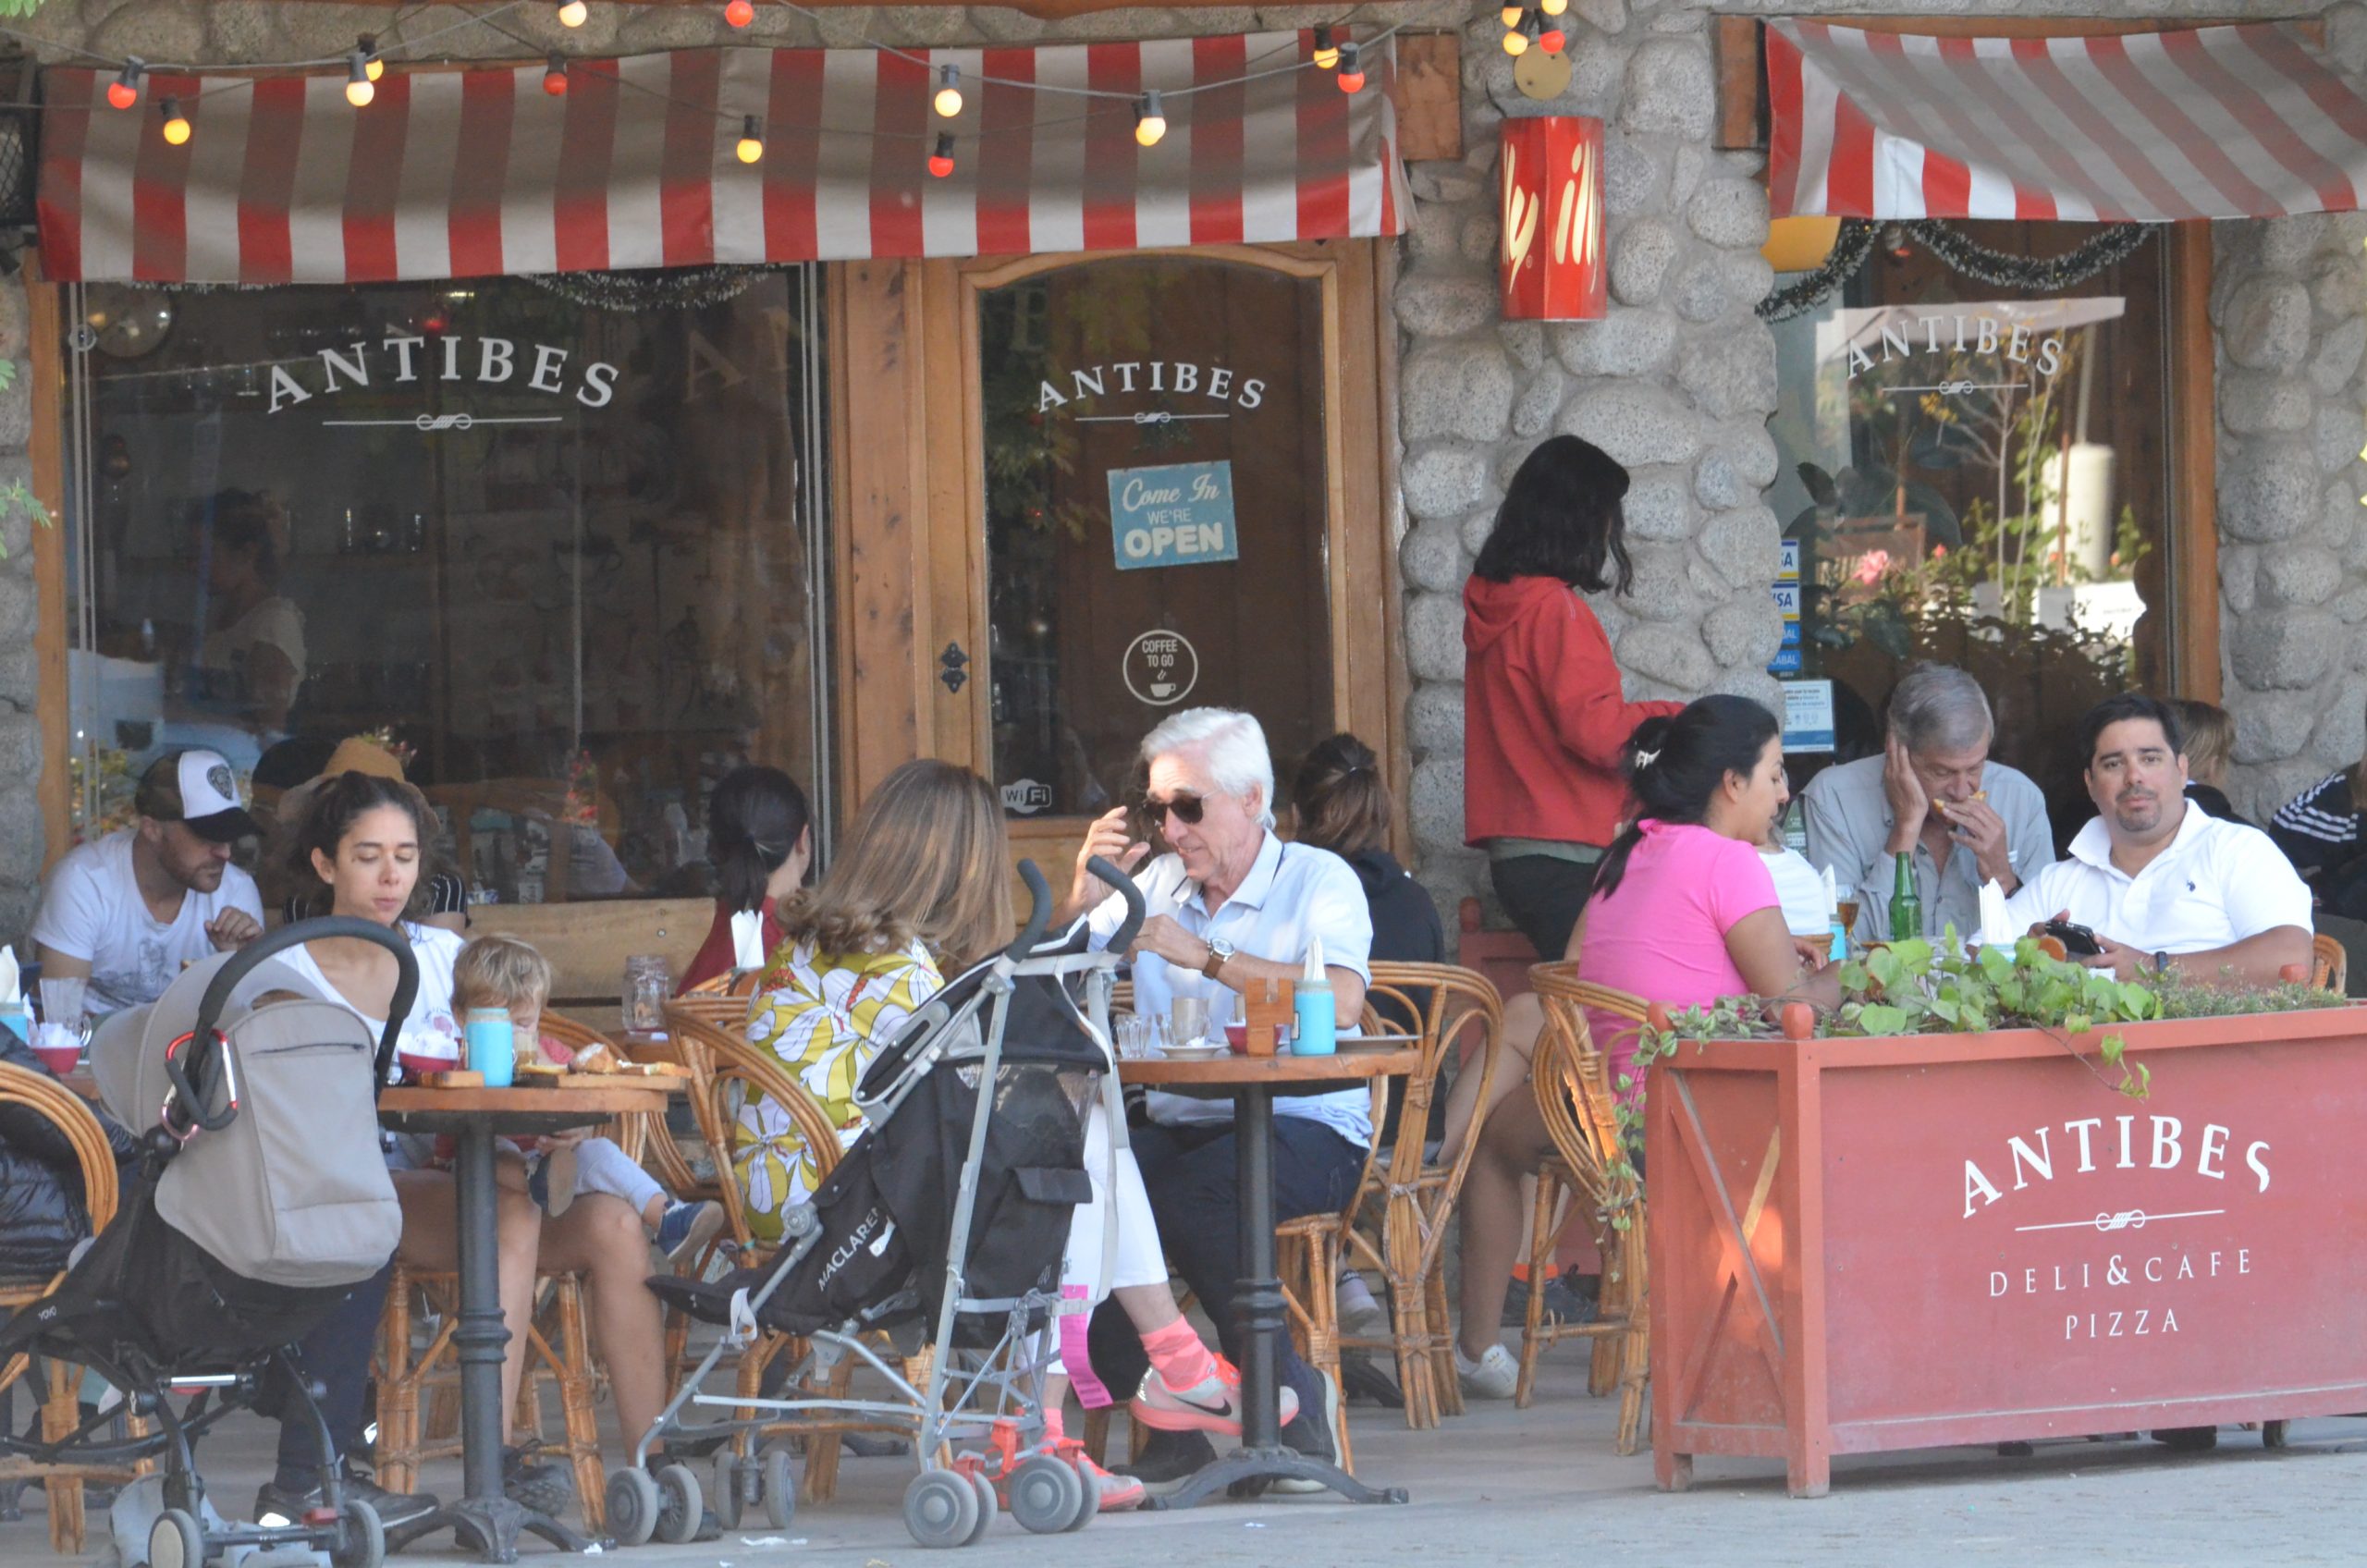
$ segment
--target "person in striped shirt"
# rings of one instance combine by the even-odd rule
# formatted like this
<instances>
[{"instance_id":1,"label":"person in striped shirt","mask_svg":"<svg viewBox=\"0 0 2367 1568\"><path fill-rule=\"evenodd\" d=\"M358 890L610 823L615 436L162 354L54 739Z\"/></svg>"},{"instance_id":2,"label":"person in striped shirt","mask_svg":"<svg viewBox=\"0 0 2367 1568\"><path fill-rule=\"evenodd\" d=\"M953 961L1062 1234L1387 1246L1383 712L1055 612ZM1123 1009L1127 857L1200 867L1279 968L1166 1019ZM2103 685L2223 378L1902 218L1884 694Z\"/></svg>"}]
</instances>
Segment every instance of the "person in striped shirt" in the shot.
<instances>
[{"instance_id":1,"label":"person in striped shirt","mask_svg":"<svg viewBox=\"0 0 2367 1568\"><path fill-rule=\"evenodd\" d=\"M2367 825L2360 802L2367 798L2367 760L2325 778L2279 809L2269 823L2269 834L2316 893L2321 902L2352 918L2367 917L2367 864L2359 864L2367 852Z\"/></svg>"}]
</instances>

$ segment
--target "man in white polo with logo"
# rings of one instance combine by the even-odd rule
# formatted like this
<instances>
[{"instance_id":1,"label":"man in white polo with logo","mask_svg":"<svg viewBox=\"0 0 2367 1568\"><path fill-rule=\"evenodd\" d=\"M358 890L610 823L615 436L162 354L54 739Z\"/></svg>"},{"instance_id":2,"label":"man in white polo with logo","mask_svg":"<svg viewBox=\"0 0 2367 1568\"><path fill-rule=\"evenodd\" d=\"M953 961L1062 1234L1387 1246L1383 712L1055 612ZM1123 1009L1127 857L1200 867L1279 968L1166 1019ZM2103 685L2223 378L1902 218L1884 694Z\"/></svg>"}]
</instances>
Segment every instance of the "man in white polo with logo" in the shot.
<instances>
[{"instance_id":1,"label":"man in white polo with logo","mask_svg":"<svg viewBox=\"0 0 2367 1568\"><path fill-rule=\"evenodd\" d=\"M2069 858L2040 871L2008 901L2009 921L2018 930L2059 916L2093 930L2103 951L2084 961L2128 981L2165 974L2203 982L2275 984L2287 965L2308 965L2312 959L2311 895L2286 857L2263 832L2241 823L2214 818L2186 799L2187 766L2177 715L2165 702L2134 692L2105 699L2082 721L2087 786L2099 814L2074 838Z\"/></svg>"},{"instance_id":2,"label":"man in white polo with logo","mask_svg":"<svg viewBox=\"0 0 2367 1568\"><path fill-rule=\"evenodd\" d=\"M134 795L135 823L73 850L51 873L31 933L45 979L87 977L86 1008L92 1018L155 1000L188 962L243 946L263 935L263 910L253 878L229 863L233 844L259 830L238 797L236 778L227 759L213 751L190 750L160 757L142 776Z\"/></svg>"}]
</instances>

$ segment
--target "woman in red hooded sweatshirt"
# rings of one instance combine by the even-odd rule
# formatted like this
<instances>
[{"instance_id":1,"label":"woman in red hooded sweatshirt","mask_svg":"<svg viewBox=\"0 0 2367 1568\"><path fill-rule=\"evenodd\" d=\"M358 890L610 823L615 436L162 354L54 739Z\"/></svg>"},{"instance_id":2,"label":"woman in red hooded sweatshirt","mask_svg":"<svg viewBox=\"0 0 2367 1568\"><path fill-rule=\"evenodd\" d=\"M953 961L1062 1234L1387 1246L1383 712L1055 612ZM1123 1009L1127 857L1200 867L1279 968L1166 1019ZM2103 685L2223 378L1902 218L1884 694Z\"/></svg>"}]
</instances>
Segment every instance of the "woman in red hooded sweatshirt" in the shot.
<instances>
[{"instance_id":1,"label":"woman in red hooded sweatshirt","mask_svg":"<svg viewBox=\"0 0 2367 1568\"><path fill-rule=\"evenodd\" d=\"M1672 702L1626 703L1609 640L1582 594L1628 594L1634 573L1625 545L1622 503L1630 477L1608 453L1566 434L1539 445L1515 472L1466 588L1466 841L1489 851L1493 886L1502 904L1543 960L1561 960L1625 801L1620 753L1635 728L1648 717L1677 714L1684 704Z\"/></svg>"}]
</instances>

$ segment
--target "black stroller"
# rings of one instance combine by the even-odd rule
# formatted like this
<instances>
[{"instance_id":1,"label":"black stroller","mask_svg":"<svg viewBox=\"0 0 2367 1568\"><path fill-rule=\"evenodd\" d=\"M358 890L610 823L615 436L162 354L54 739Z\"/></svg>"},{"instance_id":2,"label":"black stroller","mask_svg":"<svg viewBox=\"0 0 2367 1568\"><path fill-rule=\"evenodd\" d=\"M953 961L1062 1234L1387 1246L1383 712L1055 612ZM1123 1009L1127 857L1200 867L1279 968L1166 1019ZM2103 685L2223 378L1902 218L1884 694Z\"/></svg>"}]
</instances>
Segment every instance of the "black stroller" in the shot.
<instances>
[{"instance_id":1,"label":"black stroller","mask_svg":"<svg viewBox=\"0 0 2367 1568\"><path fill-rule=\"evenodd\" d=\"M0 1325L0 1363L22 1352L91 1368L125 1397L123 1409L104 1409L58 1439L0 1433L0 1450L46 1464L66 1460L117 1466L161 1455L166 1468L124 1488L111 1514L126 1568L201 1568L211 1559L231 1568L258 1552L350 1568L377 1568L386 1550L381 1524L366 1501L341 1496L338 1464L325 1466L322 1509L288 1526L225 1523L209 1505L192 1456L195 1441L229 1412L275 1399L282 1419L310 1419L325 1455L333 1447L309 1385L289 1348L394 1254L401 1215L380 1150L374 1102L418 981L409 945L386 927L344 918L301 923L187 969L154 1004L107 1018L92 1040L92 1066L108 1109L143 1140L140 1175L112 1223L88 1245L54 1292ZM270 956L296 943L329 936L372 939L397 953L400 974L384 1038ZM117 1420L127 1414L148 1430L120 1436Z\"/></svg>"},{"instance_id":2,"label":"black stroller","mask_svg":"<svg viewBox=\"0 0 2367 1568\"><path fill-rule=\"evenodd\" d=\"M1094 871L1127 899L1128 918L1104 952L1086 951L1084 930L1043 943L1051 900L1036 866L1020 864L1035 903L1027 931L1008 949L951 980L868 1067L854 1096L867 1125L808 1204L788 1207L781 1250L764 1267L712 1282L657 1278L651 1288L699 1318L727 1328L607 1485L607 1526L621 1542L689 1539L705 1502L697 1477L681 1464L647 1473L651 1446L733 1439L715 1462L716 1512L729 1527L754 1502L778 1528L788 1525L795 1497L786 1452L774 1448L760 1461L745 1452L767 1426L803 1412L909 1424L922 1467L903 1499L906 1526L923 1546L963 1546L979 1538L999 1506L986 1466L1005 1476L1013 1518L1035 1533L1080 1529L1098 1511L1098 1492L1070 1458L1045 1444L1041 1401L1054 1317L1063 1309L1061 1272L1076 1206L1093 1200L1081 1110L1098 1094L1122 1126L1107 1023L1111 980L1145 913L1133 881L1104 861ZM703 1390L709 1373L764 1329L804 1337L813 1348L791 1379L827 1372L852 1354L889 1380L889 1399L761 1398ZM926 1388L916 1387L860 1337L879 1329L918 1340L927 1325L934 1348ZM690 1406L726 1414L713 1422L683 1419Z\"/></svg>"}]
</instances>

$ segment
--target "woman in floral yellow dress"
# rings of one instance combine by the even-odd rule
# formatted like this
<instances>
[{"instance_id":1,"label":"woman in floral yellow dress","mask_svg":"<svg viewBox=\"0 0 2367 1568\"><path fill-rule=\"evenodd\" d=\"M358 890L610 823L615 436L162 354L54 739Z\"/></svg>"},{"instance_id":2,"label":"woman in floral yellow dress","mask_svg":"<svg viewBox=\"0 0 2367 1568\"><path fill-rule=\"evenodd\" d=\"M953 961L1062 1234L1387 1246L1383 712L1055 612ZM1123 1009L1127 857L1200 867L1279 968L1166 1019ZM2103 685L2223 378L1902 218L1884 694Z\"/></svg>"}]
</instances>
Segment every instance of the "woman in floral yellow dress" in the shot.
<instances>
[{"instance_id":1,"label":"woman in floral yellow dress","mask_svg":"<svg viewBox=\"0 0 2367 1568\"><path fill-rule=\"evenodd\" d=\"M1015 929L1001 802L985 779L951 765L924 759L895 769L866 802L824 878L780 913L786 940L768 966L752 1005L747 1038L772 1052L822 1107L847 1146L863 1126L853 1096L866 1067L953 974L1011 941ZM1153 1219L1122 1128L1109 1128L1097 1102L1089 1111L1085 1157L1098 1198L1118 1208L1119 1252L1108 1272L1112 1293L1132 1318L1153 1365L1130 1403L1153 1427L1239 1434L1240 1375L1208 1348L1176 1308ZM758 1096L741 1109L732 1155L752 1233L762 1242L779 1241L787 1207L809 1201L821 1178L815 1159L783 1109ZM1063 1277L1064 1294L1088 1294L1081 1280L1099 1276L1098 1216L1075 1225ZM1062 1354L1084 1398L1098 1405L1111 1398L1083 1364L1085 1312L1062 1316ZM1131 1507L1145 1496L1140 1483L1093 1468L1104 1510ZM1059 1442L1065 1375L1047 1394L1049 1439Z\"/></svg>"}]
</instances>

